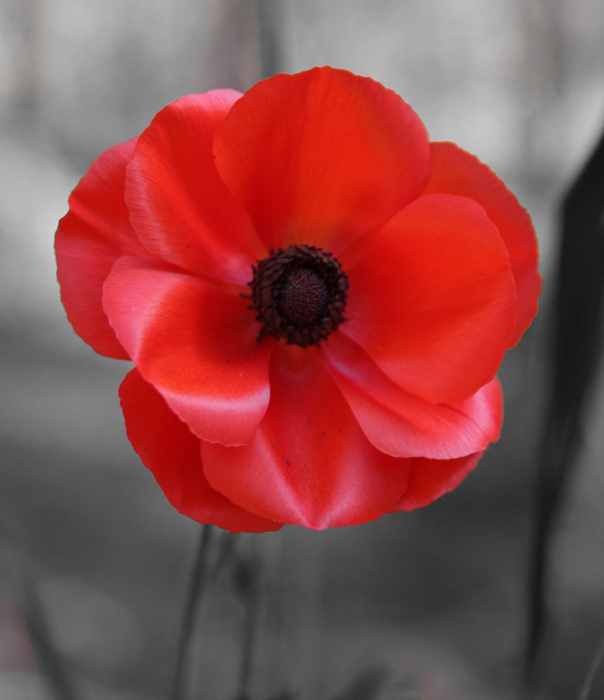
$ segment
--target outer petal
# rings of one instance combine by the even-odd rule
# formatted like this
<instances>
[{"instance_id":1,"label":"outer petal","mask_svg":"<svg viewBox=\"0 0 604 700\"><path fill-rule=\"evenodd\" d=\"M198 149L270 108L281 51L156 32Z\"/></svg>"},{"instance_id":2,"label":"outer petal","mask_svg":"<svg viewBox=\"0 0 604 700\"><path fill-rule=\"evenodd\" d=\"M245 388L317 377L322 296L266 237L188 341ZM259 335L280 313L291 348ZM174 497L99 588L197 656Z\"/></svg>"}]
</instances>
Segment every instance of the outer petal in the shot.
<instances>
[{"instance_id":1,"label":"outer petal","mask_svg":"<svg viewBox=\"0 0 604 700\"><path fill-rule=\"evenodd\" d=\"M73 192L69 200L70 210L60 222L56 237L56 251L58 267L58 278L61 285L62 300L75 331L100 354L121 359L128 359L128 355L117 339L102 308L102 286L116 259L123 255L150 256L147 250L142 246L130 224L128 212L124 200L125 172L136 143L134 139L104 152L92 165Z\"/></svg>"},{"instance_id":2,"label":"outer petal","mask_svg":"<svg viewBox=\"0 0 604 700\"><path fill-rule=\"evenodd\" d=\"M498 440L503 419L503 399L500 385L496 378L462 404L433 404L405 391L389 379L360 347L342 333L335 333L323 347L322 354L327 366L349 404L361 427L373 445L382 452L398 457L426 457L434 459L452 459L485 449L489 443Z\"/></svg>"},{"instance_id":3,"label":"outer petal","mask_svg":"<svg viewBox=\"0 0 604 700\"><path fill-rule=\"evenodd\" d=\"M431 177L423 193L445 193L473 198L484 207L489 217L497 227L509 253L513 274L515 279L518 299L516 327L510 342L510 347L516 345L537 313L542 281L537 269L538 259L537 239L529 215L494 172L474 156L464 151L452 143L431 143Z\"/></svg>"},{"instance_id":4,"label":"outer petal","mask_svg":"<svg viewBox=\"0 0 604 700\"><path fill-rule=\"evenodd\" d=\"M245 300L237 295L231 295L198 278L172 270L164 264L125 257L117 261L105 284L103 301L105 310L119 338L130 354L144 378L158 390L170 407L198 437L227 444L244 444L248 442L265 412L269 401L268 365L273 344L269 339L259 345L256 339L259 325L247 310Z\"/></svg>"},{"instance_id":5,"label":"outer petal","mask_svg":"<svg viewBox=\"0 0 604 700\"><path fill-rule=\"evenodd\" d=\"M217 525L232 532L260 532L279 530L281 524L255 516L232 503L209 486L203 472L199 449L199 441L169 408L159 393L149 384L143 380L139 372L135 368L125 378L120 389L121 403L125 418L128 438L143 462L152 472L171 504L181 513L201 523Z\"/></svg>"},{"instance_id":6,"label":"outer petal","mask_svg":"<svg viewBox=\"0 0 604 700\"><path fill-rule=\"evenodd\" d=\"M340 329L358 342L389 377L406 390L434 403L460 403L474 394L484 385L492 380L502 360L515 324L516 294L507 253L496 228L479 205L469 199L444 195L427 195L414 202L390 220L374 239L364 248L362 256L349 265L345 254L340 258L351 282L347 313L348 321Z\"/></svg>"},{"instance_id":7,"label":"outer petal","mask_svg":"<svg viewBox=\"0 0 604 700\"><path fill-rule=\"evenodd\" d=\"M214 164L212 141L215 129L241 95L233 90L217 90L201 95L189 95L171 104L158 113L148 128L140 137L128 173L126 197L133 225L146 247L160 258L200 274L239 284L247 284L251 276L251 265L258 257L265 257L266 252L258 240L247 215L219 178Z\"/></svg>"},{"instance_id":8,"label":"outer petal","mask_svg":"<svg viewBox=\"0 0 604 700\"><path fill-rule=\"evenodd\" d=\"M266 415L249 444L244 447L228 448L203 442L201 450L205 473L210 484L234 502L249 510L267 518L317 529L363 523L375 519L392 510L406 488L409 459L397 459L379 452L369 443L333 380L326 369L316 348L301 349L295 346L277 345L271 363L271 402Z\"/></svg>"},{"instance_id":9,"label":"outer petal","mask_svg":"<svg viewBox=\"0 0 604 700\"><path fill-rule=\"evenodd\" d=\"M474 454L450 460L434 460L422 458L416 458L412 460L412 469L409 481L409 486L407 491L396 506L395 510L411 511L417 508L425 506L456 488L461 482L477 465L484 451Z\"/></svg>"},{"instance_id":10,"label":"outer petal","mask_svg":"<svg viewBox=\"0 0 604 700\"><path fill-rule=\"evenodd\" d=\"M400 97L377 82L325 66L295 75L277 75L254 86L234 106L216 131L214 150L218 169L224 181L246 208L267 248L303 243L315 245L335 253L358 236L381 224L420 193L429 176L429 145L426 131L418 117Z\"/></svg>"}]
</instances>

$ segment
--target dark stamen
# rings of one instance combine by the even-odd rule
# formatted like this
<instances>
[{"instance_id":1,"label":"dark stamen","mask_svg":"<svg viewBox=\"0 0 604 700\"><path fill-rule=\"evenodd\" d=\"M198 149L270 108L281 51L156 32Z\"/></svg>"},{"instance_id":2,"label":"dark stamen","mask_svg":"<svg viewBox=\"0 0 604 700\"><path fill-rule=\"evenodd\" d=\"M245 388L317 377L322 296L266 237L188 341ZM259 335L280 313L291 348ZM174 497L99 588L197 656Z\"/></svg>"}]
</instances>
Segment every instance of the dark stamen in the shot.
<instances>
[{"instance_id":1,"label":"dark stamen","mask_svg":"<svg viewBox=\"0 0 604 700\"><path fill-rule=\"evenodd\" d=\"M253 304L250 308L257 311L257 320L263 323L258 339L268 335L286 339L286 344L296 344L305 348L325 340L345 319L343 315L348 293L348 280L339 263L331 254L313 246L303 245L280 249L258 263L258 267L253 267L253 278L250 283Z\"/></svg>"}]
</instances>

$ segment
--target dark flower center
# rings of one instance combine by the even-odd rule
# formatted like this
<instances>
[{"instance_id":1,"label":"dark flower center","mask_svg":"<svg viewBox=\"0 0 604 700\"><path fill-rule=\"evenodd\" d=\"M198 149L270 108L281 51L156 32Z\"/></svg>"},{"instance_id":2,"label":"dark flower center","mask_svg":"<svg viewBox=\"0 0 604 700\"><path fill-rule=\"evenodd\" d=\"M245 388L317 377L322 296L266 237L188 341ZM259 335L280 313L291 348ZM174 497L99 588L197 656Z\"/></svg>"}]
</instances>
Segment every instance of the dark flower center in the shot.
<instances>
[{"instance_id":1,"label":"dark flower center","mask_svg":"<svg viewBox=\"0 0 604 700\"><path fill-rule=\"evenodd\" d=\"M313 246L302 245L276 251L253 267L253 278L250 283L252 304L249 308L257 312L256 319L263 323L258 339L268 335L286 339L286 344L296 344L305 348L325 340L345 319L343 315L347 299L349 284L338 260L331 255Z\"/></svg>"}]
</instances>

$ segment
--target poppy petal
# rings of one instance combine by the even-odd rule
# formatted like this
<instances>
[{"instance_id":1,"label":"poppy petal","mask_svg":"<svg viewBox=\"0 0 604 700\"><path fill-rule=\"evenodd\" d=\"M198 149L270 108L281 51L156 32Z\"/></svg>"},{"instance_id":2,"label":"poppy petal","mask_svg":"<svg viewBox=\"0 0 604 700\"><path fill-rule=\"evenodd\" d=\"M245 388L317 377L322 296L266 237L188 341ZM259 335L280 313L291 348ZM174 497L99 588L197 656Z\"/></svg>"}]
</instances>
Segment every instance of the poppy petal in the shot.
<instances>
[{"instance_id":1,"label":"poppy petal","mask_svg":"<svg viewBox=\"0 0 604 700\"><path fill-rule=\"evenodd\" d=\"M354 239L384 222L421 192L429 176L429 144L425 127L410 107L397 95L371 79L357 76L345 71L324 67L293 75L277 75L252 87L217 128L214 143L217 167L223 179L248 212L267 249L299 244L315 245L335 254Z\"/></svg>"},{"instance_id":2,"label":"poppy petal","mask_svg":"<svg viewBox=\"0 0 604 700\"><path fill-rule=\"evenodd\" d=\"M125 378L120 388L120 396L128 438L143 462L151 471L170 503L181 513L201 523L210 523L232 532L261 532L279 530L282 524L261 518L237 506L209 486L203 471L199 447L200 441L170 409L160 394L133 369Z\"/></svg>"},{"instance_id":3,"label":"poppy petal","mask_svg":"<svg viewBox=\"0 0 604 700\"><path fill-rule=\"evenodd\" d=\"M407 391L434 403L461 403L492 380L502 360L515 324L516 292L507 252L496 228L480 205L467 198L433 194L418 199L390 220L364 249L363 254L349 264L345 254L340 259L348 275L350 286L346 315L348 320L340 329L358 342L389 377Z\"/></svg>"},{"instance_id":4,"label":"poppy petal","mask_svg":"<svg viewBox=\"0 0 604 700\"><path fill-rule=\"evenodd\" d=\"M409 460L385 455L372 446L363 433L334 381L329 374L316 348L305 349L279 344L275 348L271 362L271 401L267 412L248 446L227 448L217 444L201 443L201 452L206 476L213 487L244 508L266 518L316 529L362 523L379 518L385 512L390 512L406 489Z\"/></svg>"},{"instance_id":5,"label":"poppy petal","mask_svg":"<svg viewBox=\"0 0 604 700\"><path fill-rule=\"evenodd\" d=\"M452 143L431 143L431 176L423 194L444 193L472 198L483 206L492 222L497 226L508 251L515 281L518 299L516 327L508 347L515 346L536 315L542 283L538 270L538 244L529 215L497 175L474 156Z\"/></svg>"},{"instance_id":6,"label":"poppy petal","mask_svg":"<svg viewBox=\"0 0 604 700\"><path fill-rule=\"evenodd\" d=\"M257 340L259 325L246 307L246 300L217 288L203 280L171 269L163 263L124 257L117 261L104 286L104 308L118 337L132 357L144 379L154 386L181 420L185 421L194 434L206 440L239 445L248 442L266 411L270 395L268 368L273 342L267 338L260 346Z\"/></svg>"},{"instance_id":7,"label":"poppy petal","mask_svg":"<svg viewBox=\"0 0 604 700\"><path fill-rule=\"evenodd\" d=\"M408 489L396 506L395 510L411 511L417 508L426 506L457 487L461 482L477 465L484 451L450 460L437 460L422 458L415 458L410 461L412 465Z\"/></svg>"},{"instance_id":8,"label":"poppy petal","mask_svg":"<svg viewBox=\"0 0 604 700\"><path fill-rule=\"evenodd\" d=\"M322 350L324 360L367 437L376 448L395 457L425 457L435 459L452 459L482 450L499 438L503 417L503 399L500 384L496 378L482 388L474 395L461 404L433 404L404 390L387 377L363 350L343 333L334 333Z\"/></svg>"},{"instance_id":9,"label":"poppy petal","mask_svg":"<svg viewBox=\"0 0 604 700\"><path fill-rule=\"evenodd\" d=\"M123 255L150 257L148 251L142 246L130 224L128 211L124 201L124 192L126 169L134 151L136 139L132 139L105 152L96 160L70 196L70 210L60 223L57 231L55 244L62 299L70 321L77 333L100 354L119 359L129 359L128 355L117 339L102 307L102 286L116 259Z\"/></svg>"},{"instance_id":10,"label":"poppy petal","mask_svg":"<svg viewBox=\"0 0 604 700\"><path fill-rule=\"evenodd\" d=\"M215 129L241 95L233 90L217 90L201 95L190 95L174 102L160 112L141 136L128 171L126 197L133 225L145 245L157 256L195 273L239 284L247 284L250 280L252 262L267 255L252 227L247 215L219 177L214 164L212 141Z\"/></svg>"}]
</instances>

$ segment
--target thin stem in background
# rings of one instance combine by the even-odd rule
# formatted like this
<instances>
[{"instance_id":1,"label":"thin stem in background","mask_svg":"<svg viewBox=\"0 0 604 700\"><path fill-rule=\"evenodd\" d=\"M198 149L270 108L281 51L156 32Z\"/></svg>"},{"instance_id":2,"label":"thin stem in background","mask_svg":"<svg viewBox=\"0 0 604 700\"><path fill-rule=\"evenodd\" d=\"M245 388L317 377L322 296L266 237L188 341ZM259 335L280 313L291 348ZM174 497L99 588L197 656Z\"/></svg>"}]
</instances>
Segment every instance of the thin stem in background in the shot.
<instances>
[{"instance_id":1,"label":"thin stem in background","mask_svg":"<svg viewBox=\"0 0 604 700\"><path fill-rule=\"evenodd\" d=\"M61 655L56 648L45 613L37 592L37 587L30 577L22 576L20 590L20 596L22 607L22 611L29 638L39 670L48 682L53 696L58 700L75 700L79 697L71 678L65 667L65 663Z\"/></svg>"},{"instance_id":2,"label":"thin stem in background","mask_svg":"<svg viewBox=\"0 0 604 700\"><path fill-rule=\"evenodd\" d=\"M245 610L243 634L239 675L239 687L237 700L250 700L250 687L252 679L254 655L258 633L262 592L266 589L261 584L262 573L260 569L262 564L253 549L251 555L247 557L241 557L237 564L234 572L235 578L235 584L239 595L244 603Z\"/></svg>"},{"instance_id":3,"label":"thin stem in background","mask_svg":"<svg viewBox=\"0 0 604 700\"><path fill-rule=\"evenodd\" d=\"M214 531L214 527L210 525L204 525L200 539L197 554L191 574L182 620L178 642L173 690L171 696L171 700L185 700L188 682L192 637L196 619L203 599L204 587L210 577L209 557Z\"/></svg>"}]
</instances>

